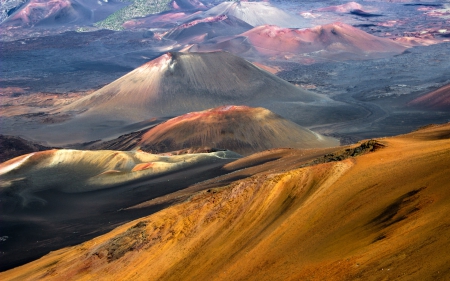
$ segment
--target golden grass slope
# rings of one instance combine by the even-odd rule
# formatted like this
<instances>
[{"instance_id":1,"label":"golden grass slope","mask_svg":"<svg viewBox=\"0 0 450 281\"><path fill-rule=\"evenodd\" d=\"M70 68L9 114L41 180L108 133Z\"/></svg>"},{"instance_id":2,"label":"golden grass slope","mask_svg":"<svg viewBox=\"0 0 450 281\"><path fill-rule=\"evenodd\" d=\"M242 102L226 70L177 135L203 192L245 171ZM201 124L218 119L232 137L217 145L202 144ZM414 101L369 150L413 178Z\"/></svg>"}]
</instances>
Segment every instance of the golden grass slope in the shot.
<instances>
[{"instance_id":1,"label":"golden grass slope","mask_svg":"<svg viewBox=\"0 0 450 281\"><path fill-rule=\"evenodd\" d=\"M59 250L31 263L0 274L2 280L121 280L446 280L450 278L450 218L448 214L450 206L450 124L430 127L407 135L377 140L386 147L358 157L277 173L266 172L228 185L199 193L183 203L170 207L155 214L126 224L109 233L77 246Z\"/></svg>"}]
</instances>

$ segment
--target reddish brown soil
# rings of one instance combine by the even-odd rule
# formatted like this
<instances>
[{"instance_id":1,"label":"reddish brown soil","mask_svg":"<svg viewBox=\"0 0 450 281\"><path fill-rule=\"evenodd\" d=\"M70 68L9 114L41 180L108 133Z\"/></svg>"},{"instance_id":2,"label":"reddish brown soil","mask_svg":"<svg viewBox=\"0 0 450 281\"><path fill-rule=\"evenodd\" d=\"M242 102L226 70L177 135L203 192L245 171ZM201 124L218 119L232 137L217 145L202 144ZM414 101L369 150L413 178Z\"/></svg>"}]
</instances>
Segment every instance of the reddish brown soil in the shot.
<instances>
[{"instance_id":1,"label":"reddish brown soil","mask_svg":"<svg viewBox=\"0 0 450 281\"><path fill-rule=\"evenodd\" d=\"M415 106L438 110L450 110L450 83L436 90L426 94L410 102L409 104Z\"/></svg>"}]
</instances>

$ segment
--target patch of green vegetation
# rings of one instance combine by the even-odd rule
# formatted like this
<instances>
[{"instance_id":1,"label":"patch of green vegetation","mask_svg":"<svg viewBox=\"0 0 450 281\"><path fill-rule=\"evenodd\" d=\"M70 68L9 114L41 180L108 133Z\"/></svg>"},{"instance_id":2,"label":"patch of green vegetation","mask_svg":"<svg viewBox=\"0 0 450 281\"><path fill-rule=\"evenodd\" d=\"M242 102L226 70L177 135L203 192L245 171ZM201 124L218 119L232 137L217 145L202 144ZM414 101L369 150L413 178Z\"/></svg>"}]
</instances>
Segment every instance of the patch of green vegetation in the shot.
<instances>
[{"instance_id":1,"label":"patch of green vegetation","mask_svg":"<svg viewBox=\"0 0 450 281\"><path fill-rule=\"evenodd\" d=\"M93 24L97 27L106 29L117 30L123 30L123 23L133 18L146 16L150 14L154 14L159 13L165 11L169 9L169 4L172 0L119 0L122 2L132 2L129 6L125 7L109 16L102 21Z\"/></svg>"},{"instance_id":2,"label":"patch of green vegetation","mask_svg":"<svg viewBox=\"0 0 450 281\"><path fill-rule=\"evenodd\" d=\"M78 28L77 27L76 32L82 33L80 32L91 32L97 30L97 28L95 28L87 26L83 26Z\"/></svg>"}]
</instances>

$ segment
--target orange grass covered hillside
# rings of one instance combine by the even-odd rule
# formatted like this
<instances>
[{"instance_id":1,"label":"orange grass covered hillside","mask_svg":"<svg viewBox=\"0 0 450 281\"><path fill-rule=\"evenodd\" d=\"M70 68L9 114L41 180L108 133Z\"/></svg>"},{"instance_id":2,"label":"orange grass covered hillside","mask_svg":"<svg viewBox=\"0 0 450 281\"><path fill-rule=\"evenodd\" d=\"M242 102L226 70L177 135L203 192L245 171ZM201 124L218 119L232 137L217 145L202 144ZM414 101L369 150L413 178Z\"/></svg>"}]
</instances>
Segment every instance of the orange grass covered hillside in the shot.
<instances>
[{"instance_id":1,"label":"orange grass covered hillside","mask_svg":"<svg viewBox=\"0 0 450 281\"><path fill-rule=\"evenodd\" d=\"M0 274L2 280L206 280L446 280L450 278L450 172L450 124L425 128L407 135L376 140L379 148L372 152L355 157L278 173L268 171L225 186L200 192L184 202L147 217L126 224L109 233L77 246L53 252L36 261Z\"/></svg>"}]
</instances>

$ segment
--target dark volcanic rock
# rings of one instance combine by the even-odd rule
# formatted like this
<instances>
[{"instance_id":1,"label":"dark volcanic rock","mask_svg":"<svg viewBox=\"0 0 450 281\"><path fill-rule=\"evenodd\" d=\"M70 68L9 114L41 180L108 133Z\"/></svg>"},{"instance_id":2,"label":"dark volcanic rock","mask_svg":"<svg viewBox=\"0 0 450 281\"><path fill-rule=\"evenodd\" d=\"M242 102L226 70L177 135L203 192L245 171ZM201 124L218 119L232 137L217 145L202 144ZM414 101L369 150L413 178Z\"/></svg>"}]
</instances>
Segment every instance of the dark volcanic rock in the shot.
<instances>
[{"instance_id":1,"label":"dark volcanic rock","mask_svg":"<svg viewBox=\"0 0 450 281\"><path fill-rule=\"evenodd\" d=\"M355 9L351 11L350 10L350 14L351 14L363 17L378 17L383 15L380 14L375 14L369 13L359 9Z\"/></svg>"},{"instance_id":2,"label":"dark volcanic rock","mask_svg":"<svg viewBox=\"0 0 450 281\"><path fill-rule=\"evenodd\" d=\"M0 135L0 162L4 162L8 160L24 154L51 149L50 147L43 146L36 143L31 142L19 137L3 135Z\"/></svg>"}]
</instances>

